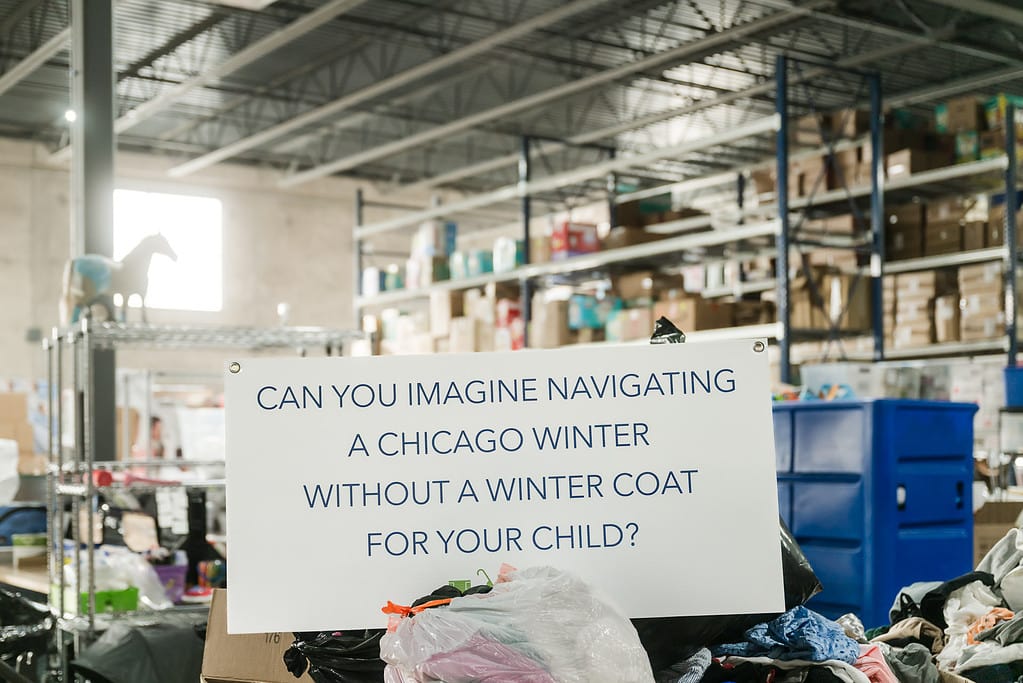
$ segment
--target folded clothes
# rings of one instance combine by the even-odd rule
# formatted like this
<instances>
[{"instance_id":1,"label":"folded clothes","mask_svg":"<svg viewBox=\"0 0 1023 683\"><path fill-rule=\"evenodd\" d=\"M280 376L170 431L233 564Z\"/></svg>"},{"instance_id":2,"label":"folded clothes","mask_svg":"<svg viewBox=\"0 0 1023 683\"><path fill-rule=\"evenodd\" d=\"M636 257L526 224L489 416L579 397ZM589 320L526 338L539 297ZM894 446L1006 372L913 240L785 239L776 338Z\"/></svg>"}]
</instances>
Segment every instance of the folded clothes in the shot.
<instances>
[{"instance_id":1,"label":"folded clothes","mask_svg":"<svg viewBox=\"0 0 1023 683\"><path fill-rule=\"evenodd\" d=\"M772 621L757 625L746 631L745 642L716 646L713 651L716 656L764 657L773 660L801 660L813 662L836 660L851 664L860 657L859 644L844 634L841 626L802 606L797 606Z\"/></svg>"}]
</instances>

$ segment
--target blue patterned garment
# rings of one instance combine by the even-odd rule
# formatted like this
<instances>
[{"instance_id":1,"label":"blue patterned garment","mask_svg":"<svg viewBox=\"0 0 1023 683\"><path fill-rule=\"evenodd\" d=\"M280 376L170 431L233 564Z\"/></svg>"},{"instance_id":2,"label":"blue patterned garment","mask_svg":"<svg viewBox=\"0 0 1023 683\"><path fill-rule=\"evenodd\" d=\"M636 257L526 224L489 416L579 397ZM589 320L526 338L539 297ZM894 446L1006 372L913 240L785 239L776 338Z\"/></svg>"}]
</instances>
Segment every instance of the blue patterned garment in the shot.
<instances>
[{"instance_id":1,"label":"blue patterned garment","mask_svg":"<svg viewBox=\"0 0 1023 683\"><path fill-rule=\"evenodd\" d=\"M772 621L754 626L745 632L746 642L718 646L712 650L715 656L767 657L776 660L803 660L817 662L835 659L852 665L860 655L859 645L845 634L841 626L802 606L797 606Z\"/></svg>"}]
</instances>

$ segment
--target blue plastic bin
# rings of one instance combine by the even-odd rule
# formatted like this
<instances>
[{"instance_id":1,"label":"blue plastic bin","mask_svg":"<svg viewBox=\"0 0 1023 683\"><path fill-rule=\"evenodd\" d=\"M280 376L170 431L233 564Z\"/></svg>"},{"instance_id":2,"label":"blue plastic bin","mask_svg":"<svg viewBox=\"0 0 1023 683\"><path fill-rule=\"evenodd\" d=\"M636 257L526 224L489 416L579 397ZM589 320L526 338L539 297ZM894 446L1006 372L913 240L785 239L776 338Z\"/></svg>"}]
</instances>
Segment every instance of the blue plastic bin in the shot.
<instances>
[{"instance_id":1,"label":"blue plastic bin","mask_svg":"<svg viewBox=\"0 0 1023 683\"><path fill-rule=\"evenodd\" d=\"M1011 366L1004 369L1004 378L1006 407L1014 408L1023 407L1023 367L1013 367Z\"/></svg>"}]
</instances>

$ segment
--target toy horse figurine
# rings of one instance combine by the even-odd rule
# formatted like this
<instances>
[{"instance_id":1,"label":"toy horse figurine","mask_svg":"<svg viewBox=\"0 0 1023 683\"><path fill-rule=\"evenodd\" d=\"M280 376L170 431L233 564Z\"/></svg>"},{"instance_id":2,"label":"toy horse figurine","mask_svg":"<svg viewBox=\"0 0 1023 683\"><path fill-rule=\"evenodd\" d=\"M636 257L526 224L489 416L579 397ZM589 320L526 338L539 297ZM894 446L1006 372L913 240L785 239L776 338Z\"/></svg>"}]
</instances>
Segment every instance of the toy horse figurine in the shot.
<instances>
[{"instance_id":1,"label":"toy horse figurine","mask_svg":"<svg viewBox=\"0 0 1023 683\"><path fill-rule=\"evenodd\" d=\"M84 315L89 315L93 305L103 306L109 320L115 320L113 296L120 293L122 300L120 321L125 321L129 297L137 293L142 299L142 321L146 321L145 298L148 286L148 272L153 254L162 254L176 261L177 256L164 236L158 233L143 238L136 247L119 262L101 255L89 254L68 260L63 277L63 292L60 309L61 322L65 324L75 323Z\"/></svg>"}]
</instances>

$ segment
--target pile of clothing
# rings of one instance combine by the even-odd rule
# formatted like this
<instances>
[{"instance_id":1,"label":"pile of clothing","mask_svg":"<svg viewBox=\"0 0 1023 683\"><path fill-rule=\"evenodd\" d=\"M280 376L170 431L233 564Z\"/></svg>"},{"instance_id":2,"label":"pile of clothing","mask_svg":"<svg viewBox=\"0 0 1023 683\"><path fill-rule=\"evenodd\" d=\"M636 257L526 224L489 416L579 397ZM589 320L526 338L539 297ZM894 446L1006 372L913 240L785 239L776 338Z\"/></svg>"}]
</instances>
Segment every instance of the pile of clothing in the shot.
<instances>
[{"instance_id":1,"label":"pile of clothing","mask_svg":"<svg viewBox=\"0 0 1023 683\"><path fill-rule=\"evenodd\" d=\"M744 641L696 650L685 660L658 674L657 683L932 683L960 681L957 677L942 679L932 660L932 652L916 642L897 647L882 643L867 643L857 620L847 620L842 624L830 620L800 605L773 620L746 630Z\"/></svg>"},{"instance_id":2,"label":"pile of clothing","mask_svg":"<svg viewBox=\"0 0 1023 683\"><path fill-rule=\"evenodd\" d=\"M1023 529L1012 529L985 557L973 572L942 582L919 582L901 589L889 613L890 624L865 631L857 616L849 614L833 622L800 605L774 620L746 630L743 641L693 650L684 660L657 674L657 683L818 683L838 681L845 683L1023 683Z\"/></svg>"}]
</instances>

